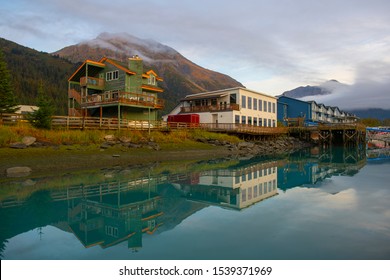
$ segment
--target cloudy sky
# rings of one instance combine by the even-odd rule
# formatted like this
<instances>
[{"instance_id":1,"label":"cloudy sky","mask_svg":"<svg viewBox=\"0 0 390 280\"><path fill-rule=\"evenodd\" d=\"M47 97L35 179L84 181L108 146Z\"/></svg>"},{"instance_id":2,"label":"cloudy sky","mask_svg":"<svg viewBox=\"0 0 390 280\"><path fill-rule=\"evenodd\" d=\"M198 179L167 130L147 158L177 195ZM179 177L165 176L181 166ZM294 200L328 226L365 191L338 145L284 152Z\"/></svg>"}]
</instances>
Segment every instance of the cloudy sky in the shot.
<instances>
[{"instance_id":1,"label":"cloudy sky","mask_svg":"<svg viewBox=\"0 0 390 280\"><path fill-rule=\"evenodd\" d=\"M390 0L330 0L324 1L302 0L244 0L240 1L226 0L88 0L81 1L71 0L15 0L3 2L0 7L0 36L7 39L40 51L53 52L66 46L95 38L102 32L125 32L143 39L153 39L173 48L194 62L204 67L227 74L244 84L248 88L275 95L302 85L318 85L329 79L334 79L353 86L346 99L338 102L357 100L362 103L374 100L383 107L390 107ZM369 95L375 98L365 98Z\"/></svg>"}]
</instances>

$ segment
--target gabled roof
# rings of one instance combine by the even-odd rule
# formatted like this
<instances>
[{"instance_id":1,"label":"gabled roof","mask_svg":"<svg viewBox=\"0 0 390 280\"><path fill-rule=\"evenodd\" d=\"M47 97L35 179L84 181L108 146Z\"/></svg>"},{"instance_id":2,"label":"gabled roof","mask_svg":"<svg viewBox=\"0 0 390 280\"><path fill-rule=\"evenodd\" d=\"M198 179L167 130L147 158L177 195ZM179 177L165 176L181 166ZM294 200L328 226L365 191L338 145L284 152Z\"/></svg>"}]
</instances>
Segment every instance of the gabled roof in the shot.
<instances>
[{"instance_id":1,"label":"gabled roof","mask_svg":"<svg viewBox=\"0 0 390 280\"><path fill-rule=\"evenodd\" d=\"M124 65L120 62L112 59L106 58L108 57L104 57L99 61L102 63L109 63L117 68L122 70L123 71L131 75L135 75L136 73L132 71L131 71Z\"/></svg>"},{"instance_id":2,"label":"gabled roof","mask_svg":"<svg viewBox=\"0 0 390 280\"><path fill-rule=\"evenodd\" d=\"M82 65L81 64L78 68L71 76L68 80L69 81L71 81L74 77L78 75L81 76L85 76L80 72L83 72L84 67L88 64L89 65L97 67L102 69L105 68L105 64L100 62L98 62L91 60L85 60Z\"/></svg>"},{"instance_id":3,"label":"gabled roof","mask_svg":"<svg viewBox=\"0 0 390 280\"><path fill-rule=\"evenodd\" d=\"M157 74L154 70L150 70L148 71L142 75L144 79L145 78L149 78L150 74L154 75L156 78L156 80L161 81L163 81L163 79L159 76Z\"/></svg>"}]
</instances>

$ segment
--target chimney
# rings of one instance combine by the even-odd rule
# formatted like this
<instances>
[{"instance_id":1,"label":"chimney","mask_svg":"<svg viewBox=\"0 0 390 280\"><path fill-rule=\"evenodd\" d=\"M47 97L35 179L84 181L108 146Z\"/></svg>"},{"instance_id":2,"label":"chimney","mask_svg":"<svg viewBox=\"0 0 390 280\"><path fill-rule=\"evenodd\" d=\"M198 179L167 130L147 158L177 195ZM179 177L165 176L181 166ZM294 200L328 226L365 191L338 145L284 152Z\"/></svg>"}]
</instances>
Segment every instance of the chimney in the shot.
<instances>
[{"instance_id":1,"label":"chimney","mask_svg":"<svg viewBox=\"0 0 390 280\"><path fill-rule=\"evenodd\" d=\"M129 70L135 73L135 75L131 75L130 78L130 91L136 93L142 93L142 84L143 64L143 60L137 55L135 55L128 59L128 66Z\"/></svg>"},{"instance_id":2,"label":"chimney","mask_svg":"<svg viewBox=\"0 0 390 280\"><path fill-rule=\"evenodd\" d=\"M135 55L130 58L129 57L128 67L130 71L135 72L138 74L139 72L142 76L143 70L143 60L137 55Z\"/></svg>"}]
</instances>

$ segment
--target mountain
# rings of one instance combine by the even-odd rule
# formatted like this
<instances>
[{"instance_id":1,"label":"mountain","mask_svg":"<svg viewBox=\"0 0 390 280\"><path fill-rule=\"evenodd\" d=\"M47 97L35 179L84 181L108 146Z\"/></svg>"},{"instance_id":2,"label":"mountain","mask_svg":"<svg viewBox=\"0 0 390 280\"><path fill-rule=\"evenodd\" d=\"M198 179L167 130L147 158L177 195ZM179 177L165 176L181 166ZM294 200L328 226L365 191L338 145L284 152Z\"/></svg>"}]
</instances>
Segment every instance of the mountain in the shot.
<instances>
[{"instance_id":1,"label":"mountain","mask_svg":"<svg viewBox=\"0 0 390 280\"><path fill-rule=\"evenodd\" d=\"M284 92L282 95L293 98L300 99L305 101L314 100L318 103L322 103L326 105L337 106L343 110L354 114L360 118L373 118L381 120L390 119L390 109L380 108L381 104L375 100L372 92L362 92L359 90L359 86L353 85L352 86L338 82L337 80L330 80L318 86L303 86ZM353 104L358 100L366 100L368 95L369 97L376 102L371 102L372 105L368 105L367 102L359 102L366 105L364 106Z\"/></svg>"},{"instance_id":2,"label":"mountain","mask_svg":"<svg viewBox=\"0 0 390 280\"><path fill-rule=\"evenodd\" d=\"M63 115L67 113L67 89L68 87L67 80L77 66L73 63L64 59L49 54L44 52L40 52L33 49L22 46L2 38L0 38L0 47L3 52L8 69L11 75L13 89L19 104L35 105L37 96L38 85L42 83L45 93L50 96L54 104L55 110L55 114Z\"/></svg>"},{"instance_id":3,"label":"mountain","mask_svg":"<svg viewBox=\"0 0 390 280\"><path fill-rule=\"evenodd\" d=\"M285 91L282 95L293 98L297 98L297 99L309 96L328 95L335 91L349 86L339 82L336 80L330 80L318 86L301 86L291 90L287 91Z\"/></svg>"},{"instance_id":4,"label":"mountain","mask_svg":"<svg viewBox=\"0 0 390 280\"><path fill-rule=\"evenodd\" d=\"M349 111L357 116L362 119L367 118L372 118L377 119L382 121L388 119L390 119L390 110L388 109L374 108L370 108L368 109L353 109L349 110Z\"/></svg>"},{"instance_id":5,"label":"mountain","mask_svg":"<svg viewBox=\"0 0 390 280\"><path fill-rule=\"evenodd\" d=\"M180 99L189 94L235 87L243 87L243 85L229 76L204 68L192 62L170 47L149 39L141 39L125 33L109 34L111 33L102 33L97 38L74 45L66 47L52 54L66 59L74 63L79 63L87 59L95 60L99 60L103 57L108 57L120 61L126 62L128 58L134 55L138 55L144 60L145 68L150 68L156 71L164 80L160 85L164 89L164 93L160 96L165 100L166 107L164 113L169 112L177 104Z\"/></svg>"}]
</instances>

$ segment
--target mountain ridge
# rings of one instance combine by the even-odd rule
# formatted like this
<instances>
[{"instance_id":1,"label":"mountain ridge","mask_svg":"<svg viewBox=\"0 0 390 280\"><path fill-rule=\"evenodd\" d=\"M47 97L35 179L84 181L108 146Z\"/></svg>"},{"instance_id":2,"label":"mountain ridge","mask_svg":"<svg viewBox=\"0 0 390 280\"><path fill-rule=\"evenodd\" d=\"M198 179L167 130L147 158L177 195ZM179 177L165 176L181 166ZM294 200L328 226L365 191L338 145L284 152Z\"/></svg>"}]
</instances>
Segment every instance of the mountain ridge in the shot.
<instances>
[{"instance_id":1,"label":"mountain ridge","mask_svg":"<svg viewBox=\"0 0 390 280\"><path fill-rule=\"evenodd\" d=\"M145 68L150 68L155 70L164 80L160 85L165 90L161 97L166 100L166 107L165 112L169 112L175 106L180 99L189 94L235 87L244 87L241 83L227 75L201 67L188 59L172 48L151 39L141 39L126 33L102 33L94 39L82 42L75 45L65 47L51 54L70 60L74 63L79 63L87 59L99 61L102 57L107 57L124 62L130 57L134 55L140 56L144 62Z\"/></svg>"}]
</instances>

